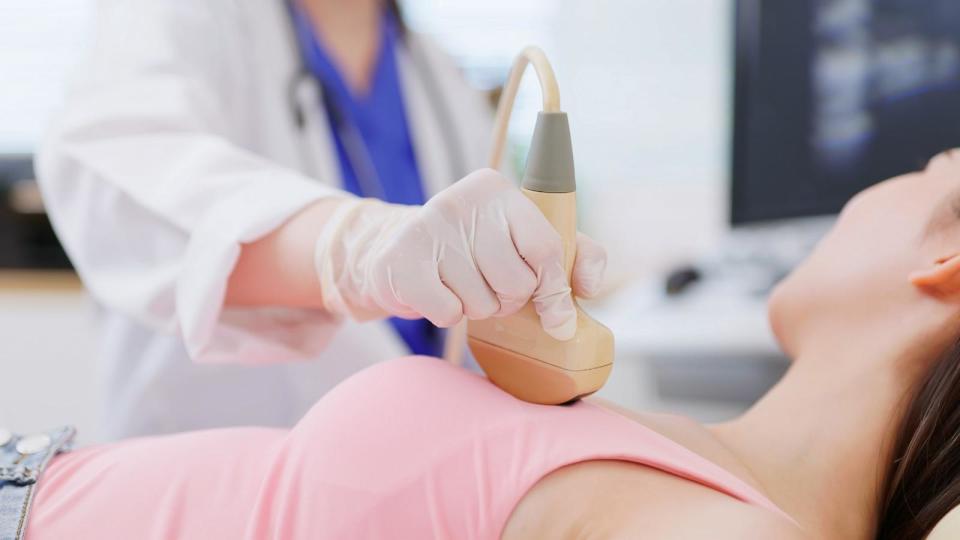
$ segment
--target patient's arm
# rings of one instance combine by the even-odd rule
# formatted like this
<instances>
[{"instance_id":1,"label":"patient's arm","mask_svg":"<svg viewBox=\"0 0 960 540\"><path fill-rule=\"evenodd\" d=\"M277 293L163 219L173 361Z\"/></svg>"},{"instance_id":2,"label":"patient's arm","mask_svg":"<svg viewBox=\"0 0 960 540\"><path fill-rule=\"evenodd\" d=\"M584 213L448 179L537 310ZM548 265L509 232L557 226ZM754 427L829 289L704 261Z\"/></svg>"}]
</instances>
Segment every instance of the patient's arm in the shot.
<instances>
[{"instance_id":1,"label":"patient's arm","mask_svg":"<svg viewBox=\"0 0 960 540\"><path fill-rule=\"evenodd\" d=\"M508 540L531 538L611 538L716 539L773 538L789 540L809 539L794 524L764 509L746 504L707 487L644 466L618 461L592 461L563 468L547 476L534 487L515 509L508 522L502 538Z\"/></svg>"}]
</instances>

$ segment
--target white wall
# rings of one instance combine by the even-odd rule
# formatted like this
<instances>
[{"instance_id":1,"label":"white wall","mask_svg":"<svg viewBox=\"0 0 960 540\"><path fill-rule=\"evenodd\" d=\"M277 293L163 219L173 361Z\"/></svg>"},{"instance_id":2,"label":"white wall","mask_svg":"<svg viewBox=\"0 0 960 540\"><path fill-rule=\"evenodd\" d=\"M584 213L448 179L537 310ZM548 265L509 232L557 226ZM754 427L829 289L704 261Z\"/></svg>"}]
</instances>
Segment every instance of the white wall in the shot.
<instances>
[{"instance_id":1,"label":"white wall","mask_svg":"<svg viewBox=\"0 0 960 540\"><path fill-rule=\"evenodd\" d=\"M91 22L91 7L94 0L0 0L0 73L3 81L0 87L0 152L30 152L38 141L53 112L62 102L64 85L84 50Z\"/></svg>"},{"instance_id":2,"label":"white wall","mask_svg":"<svg viewBox=\"0 0 960 540\"><path fill-rule=\"evenodd\" d=\"M732 74L732 3L728 0L644 0L639 2L616 0L563 0L555 14L552 56L560 82L563 102L571 117L584 227L603 241L611 255L610 279L612 286L641 274L649 274L681 260L689 259L710 248L725 229L725 184L727 180Z\"/></svg>"}]
</instances>

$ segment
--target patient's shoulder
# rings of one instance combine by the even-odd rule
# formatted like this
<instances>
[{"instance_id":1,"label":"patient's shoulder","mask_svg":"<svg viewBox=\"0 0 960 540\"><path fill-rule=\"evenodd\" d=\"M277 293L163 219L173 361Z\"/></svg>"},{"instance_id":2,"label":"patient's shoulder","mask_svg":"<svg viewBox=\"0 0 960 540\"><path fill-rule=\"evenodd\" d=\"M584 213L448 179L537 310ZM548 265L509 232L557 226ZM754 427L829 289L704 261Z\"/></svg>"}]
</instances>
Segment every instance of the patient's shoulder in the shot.
<instances>
[{"instance_id":1,"label":"patient's shoulder","mask_svg":"<svg viewBox=\"0 0 960 540\"><path fill-rule=\"evenodd\" d=\"M763 508L747 504L710 488L652 469L631 463L608 461L594 461L570 466L555 472L540 481L521 502L511 516L503 535L504 539L539 537L572 538L620 538L709 539L778 538L790 540L801 540L806 538L792 522Z\"/></svg>"}]
</instances>

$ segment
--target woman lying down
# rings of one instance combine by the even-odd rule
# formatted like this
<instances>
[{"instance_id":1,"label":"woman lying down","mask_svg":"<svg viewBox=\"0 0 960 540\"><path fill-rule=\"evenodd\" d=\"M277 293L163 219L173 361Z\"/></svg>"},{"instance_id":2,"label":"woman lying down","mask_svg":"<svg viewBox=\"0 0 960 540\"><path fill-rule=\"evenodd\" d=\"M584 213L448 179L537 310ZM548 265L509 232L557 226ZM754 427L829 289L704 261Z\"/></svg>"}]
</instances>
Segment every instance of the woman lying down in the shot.
<instances>
[{"instance_id":1,"label":"woman lying down","mask_svg":"<svg viewBox=\"0 0 960 540\"><path fill-rule=\"evenodd\" d=\"M885 181L852 199L816 252L776 289L770 302L770 319L781 345L796 361L783 380L750 411L727 424L704 426L684 418L626 412L589 399L563 408L519 402L476 375L428 357L401 358L369 369L349 379L324 398L291 430L227 429L129 441L62 454L51 462L36 490L26 538L200 538L463 539L600 538L733 539L753 538L922 539L960 498L960 153L936 157L924 172Z\"/></svg>"}]
</instances>

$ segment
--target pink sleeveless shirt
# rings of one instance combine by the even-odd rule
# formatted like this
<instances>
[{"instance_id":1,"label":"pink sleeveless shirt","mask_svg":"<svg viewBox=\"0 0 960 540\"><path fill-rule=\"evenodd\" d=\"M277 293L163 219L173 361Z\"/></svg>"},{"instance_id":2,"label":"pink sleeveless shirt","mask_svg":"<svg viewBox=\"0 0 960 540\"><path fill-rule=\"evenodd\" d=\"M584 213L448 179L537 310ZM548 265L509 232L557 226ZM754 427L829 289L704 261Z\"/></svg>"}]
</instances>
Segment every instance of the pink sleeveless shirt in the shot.
<instances>
[{"instance_id":1,"label":"pink sleeveless shirt","mask_svg":"<svg viewBox=\"0 0 960 540\"><path fill-rule=\"evenodd\" d=\"M514 507L538 480L563 466L590 460L621 460L641 464L705 485L742 501L784 515L768 499L729 472L637 422L586 401L569 406L540 406L518 401L479 376L431 358L411 357L383 363L353 376L326 395L293 430L237 428L137 440L76 451L57 458L48 469L36 497L27 538L131 538L428 539L498 539Z\"/></svg>"}]
</instances>

